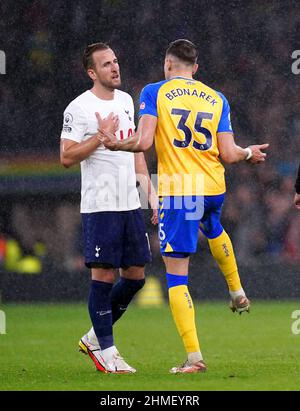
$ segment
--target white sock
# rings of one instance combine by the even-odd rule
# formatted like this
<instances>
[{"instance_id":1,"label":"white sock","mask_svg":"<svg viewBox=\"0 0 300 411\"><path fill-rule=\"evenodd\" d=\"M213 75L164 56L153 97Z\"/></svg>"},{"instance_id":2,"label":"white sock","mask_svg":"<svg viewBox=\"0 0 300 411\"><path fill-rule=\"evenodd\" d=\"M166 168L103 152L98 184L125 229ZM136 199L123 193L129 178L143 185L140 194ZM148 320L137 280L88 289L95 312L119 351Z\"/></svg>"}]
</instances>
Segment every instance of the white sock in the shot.
<instances>
[{"instance_id":1,"label":"white sock","mask_svg":"<svg viewBox=\"0 0 300 411\"><path fill-rule=\"evenodd\" d=\"M194 364L202 360L203 360L203 358L201 352L199 351L200 352L196 352L188 353L188 360L189 364Z\"/></svg>"},{"instance_id":2,"label":"white sock","mask_svg":"<svg viewBox=\"0 0 300 411\"><path fill-rule=\"evenodd\" d=\"M104 358L105 362L109 363L112 359L113 355L118 352L117 348L113 344L113 346L107 348L103 350L102 351L102 357Z\"/></svg>"},{"instance_id":3,"label":"white sock","mask_svg":"<svg viewBox=\"0 0 300 411\"><path fill-rule=\"evenodd\" d=\"M93 345L98 346L99 344L98 340L94 331L93 327L92 327L87 334L89 342Z\"/></svg>"},{"instance_id":4,"label":"white sock","mask_svg":"<svg viewBox=\"0 0 300 411\"><path fill-rule=\"evenodd\" d=\"M237 291L229 291L231 298L234 299L239 296L243 296L245 297L246 295L242 287L241 289L240 289Z\"/></svg>"}]
</instances>

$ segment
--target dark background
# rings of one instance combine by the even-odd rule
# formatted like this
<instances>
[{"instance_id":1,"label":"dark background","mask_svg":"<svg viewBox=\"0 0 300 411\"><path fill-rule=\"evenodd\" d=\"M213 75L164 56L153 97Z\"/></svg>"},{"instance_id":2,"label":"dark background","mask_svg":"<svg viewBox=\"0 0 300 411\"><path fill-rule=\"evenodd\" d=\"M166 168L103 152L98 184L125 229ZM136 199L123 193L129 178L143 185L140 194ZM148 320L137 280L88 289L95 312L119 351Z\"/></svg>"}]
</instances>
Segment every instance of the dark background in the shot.
<instances>
[{"instance_id":1,"label":"dark background","mask_svg":"<svg viewBox=\"0 0 300 411\"><path fill-rule=\"evenodd\" d=\"M89 275L83 267L79 207L80 176L78 168L66 171L59 164L59 143L63 111L70 101L92 86L81 66L82 51L87 44L98 41L107 41L115 51L119 59L124 90L132 94L138 111L139 93L145 84L163 79L163 62L165 50L169 42L177 38L188 38L199 46L199 71L195 77L225 95L231 106L231 115L237 143L243 145L268 142L270 147L266 164L254 167L244 163L227 167L227 197L223 215L223 224L233 240L242 279L253 295L262 298L298 298L300 293L300 213L293 209L294 184L300 155L300 76L292 73L292 52L300 48L300 1L107 1L9 1L0 2L0 49L6 52L6 74L0 77L0 231L4 246L0 246L0 287L4 299L12 300L85 298ZM193 258L191 268L191 284L195 296L200 298L224 298L226 288L209 253L205 239L200 237L199 252ZM164 285L164 272L159 254L156 230L149 223L150 211L145 211L154 258L153 264L147 267L148 274L157 275ZM15 240L22 252L14 268L7 267L7 240ZM24 269L24 259L28 257L38 258L40 269ZM154 151L146 153L150 171L155 174L156 166Z\"/></svg>"}]
</instances>

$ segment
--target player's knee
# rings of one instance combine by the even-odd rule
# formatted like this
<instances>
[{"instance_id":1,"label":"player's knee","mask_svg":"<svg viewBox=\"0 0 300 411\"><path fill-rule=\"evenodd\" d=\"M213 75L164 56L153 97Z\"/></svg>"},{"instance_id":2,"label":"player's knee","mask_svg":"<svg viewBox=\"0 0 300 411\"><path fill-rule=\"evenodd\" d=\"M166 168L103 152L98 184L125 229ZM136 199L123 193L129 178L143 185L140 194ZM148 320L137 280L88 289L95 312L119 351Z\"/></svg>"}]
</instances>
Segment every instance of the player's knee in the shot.
<instances>
[{"instance_id":1,"label":"player's knee","mask_svg":"<svg viewBox=\"0 0 300 411\"><path fill-rule=\"evenodd\" d=\"M216 225L205 228L205 227L201 230L205 236L209 239L213 239L219 237L222 233L224 230L222 225L220 224L216 224Z\"/></svg>"},{"instance_id":2,"label":"player's knee","mask_svg":"<svg viewBox=\"0 0 300 411\"><path fill-rule=\"evenodd\" d=\"M121 280L127 287L133 290L136 292L143 288L145 284L145 278L139 279L131 279L124 277L122 277Z\"/></svg>"},{"instance_id":3,"label":"player's knee","mask_svg":"<svg viewBox=\"0 0 300 411\"><path fill-rule=\"evenodd\" d=\"M115 269L111 268L92 268L92 279L97 281L101 281L109 283L113 283L115 281L116 271Z\"/></svg>"},{"instance_id":4,"label":"player's knee","mask_svg":"<svg viewBox=\"0 0 300 411\"><path fill-rule=\"evenodd\" d=\"M144 270L144 266L133 266L129 267L122 267L122 277L132 280L143 280L145 279Z\"/></svg>"}]
</instances>

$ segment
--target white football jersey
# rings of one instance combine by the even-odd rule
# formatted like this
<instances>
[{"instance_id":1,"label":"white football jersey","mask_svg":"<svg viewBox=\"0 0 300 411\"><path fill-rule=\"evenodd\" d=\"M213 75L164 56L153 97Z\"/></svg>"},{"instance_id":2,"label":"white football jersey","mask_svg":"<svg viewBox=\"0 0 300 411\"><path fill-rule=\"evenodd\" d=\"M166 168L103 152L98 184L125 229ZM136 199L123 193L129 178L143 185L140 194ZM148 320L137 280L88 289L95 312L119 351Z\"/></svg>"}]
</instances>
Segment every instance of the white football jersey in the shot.
<instances>
[{"instance_id":1,"label":"white football jersey","mask_svg":"<svg viewBox=\"0 0 300 411\"><path fill-rule=\"evenodd\" d=\"M103 211L120 211L133 210L140 207L140 202L138 192L136 186L136 178L134 160L134 154L129 152L115 151L110 151L101 144L88 158L81 162L81 213L89 213ZM103 100L99 98L89 90L80 95L69 104L64 113L64 120L61 138L72 140L79 143L87 139L97 133L98 125L97 119L95 115L96 111L100 113L101 118L105 118L112 112L119 117L120 124L119 129L116 133L117 139L125 139L134 133L134 107L132 99L130 95L120 90L115 90L113 100Z\"/></svg>"}]
</instances>

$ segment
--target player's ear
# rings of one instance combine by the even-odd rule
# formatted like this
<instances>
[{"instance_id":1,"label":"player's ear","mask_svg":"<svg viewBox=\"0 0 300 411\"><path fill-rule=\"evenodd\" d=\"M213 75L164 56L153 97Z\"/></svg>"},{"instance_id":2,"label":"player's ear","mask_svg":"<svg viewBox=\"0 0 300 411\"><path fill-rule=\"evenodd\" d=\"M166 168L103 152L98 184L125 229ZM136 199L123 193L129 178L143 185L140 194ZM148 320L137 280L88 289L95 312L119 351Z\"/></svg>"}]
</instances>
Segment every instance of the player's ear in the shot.
<instances>
[{"instance_id":1,"label":"player's ear","mask_svg":"<svg viewBox=\"0 0 300 411\"><path fill-rule=\"evenodd\" d=\"M172 63L171 59L168 57L166 57L165 60L165 69L167 72L171 71Z\"/></svg>"},{"instance_id":2,"label":"player's ear","mask_svg":"<svg viewBox=\"0 0 300 411\"><path fill-rule=\"evenodd\" d=\"M94 81L97 79L96 75L93 69L88 69L87 72L88 76Z\"/></svg>"},{"instance_id":3,"label":"player's ear","mask_svg":"<svg viewBox=\"0 0 300 411\"><path fill-rule=\"evenodd\" d=\"M198 70L198 66L199 67L197 63L195 64L194 65L192 73L194 76Z\"/></svg>"}]
</instances>

